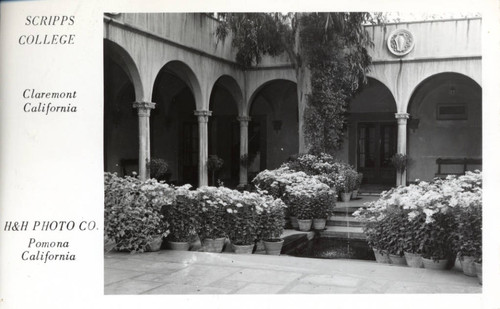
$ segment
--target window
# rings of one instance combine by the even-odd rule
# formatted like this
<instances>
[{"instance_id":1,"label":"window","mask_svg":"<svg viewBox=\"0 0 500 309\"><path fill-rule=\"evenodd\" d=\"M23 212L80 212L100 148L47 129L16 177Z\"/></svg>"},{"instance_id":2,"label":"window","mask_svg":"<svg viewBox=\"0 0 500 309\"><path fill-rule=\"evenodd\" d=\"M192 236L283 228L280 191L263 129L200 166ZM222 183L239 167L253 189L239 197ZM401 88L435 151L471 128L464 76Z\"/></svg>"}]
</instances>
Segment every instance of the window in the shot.
<instances>
[{"instance_id":1,"label":"window","mask_svg":"<svg viewBox=\"0 0 500 309\"><path fill-rule=\"evenodd\" d=\"M437 107L437 120L467 120L467 108L466 104L462 103L458 104L438 104Z\"/></svg>"}]
</instances>

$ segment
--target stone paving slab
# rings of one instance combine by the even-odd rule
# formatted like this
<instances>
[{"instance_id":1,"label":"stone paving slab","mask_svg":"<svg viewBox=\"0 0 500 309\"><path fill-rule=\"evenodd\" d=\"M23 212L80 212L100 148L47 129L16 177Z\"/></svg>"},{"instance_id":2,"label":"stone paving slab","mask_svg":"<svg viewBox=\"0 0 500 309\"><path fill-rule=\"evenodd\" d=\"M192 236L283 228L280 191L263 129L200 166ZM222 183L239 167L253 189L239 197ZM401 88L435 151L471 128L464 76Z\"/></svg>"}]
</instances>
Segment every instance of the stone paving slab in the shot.
<instances>
[{"instance_id":1,"label":"stone paving slab","mask_svg":"<svg viewBox=\"0 0 500 309\"><path fill-rule=\"evenodd\" d=\"M164 250L159 252L138 254L116 253L105 254L105 282L104 291L106 295L115 294L337 294L368 293L481 293L482 289L476 278L466 276L456 270L438 271L380 264L370 261L336 259L336 260L301 258L288 256L242 255L227 253L223 254Z\"/></svg>"}]
</instances>

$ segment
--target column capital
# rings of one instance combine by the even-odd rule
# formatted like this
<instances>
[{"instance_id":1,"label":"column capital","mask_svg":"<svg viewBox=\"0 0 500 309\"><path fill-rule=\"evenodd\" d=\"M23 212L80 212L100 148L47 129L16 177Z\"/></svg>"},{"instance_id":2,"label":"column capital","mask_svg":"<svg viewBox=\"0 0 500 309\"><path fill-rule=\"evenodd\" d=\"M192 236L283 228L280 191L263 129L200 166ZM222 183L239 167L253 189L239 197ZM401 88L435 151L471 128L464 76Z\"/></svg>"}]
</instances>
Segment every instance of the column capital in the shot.
<instances>
[{"instance_id":1,"label":"column capital","mask_svg":"<svg viewBox=\"0 0 500 309\"><path fill-rule=\"evenodd\" d=\"M240 125L244 125L248 126L249 121L251 121L251 117L249 116L238 116L237 119L240 123Z\"/></svg>"},{"instance_id":2,"label":"column capital","mask_svg":"<svg viewBox=\"0 0 500 309\"><path fill-rule=\"evenodd\" d=\"M208 117L212 115L212 111L208 110L195 110L194 113L194 115L198 117L198 122L201 123L207 123L208 121Z\"/></svg>"},{"instance_id":3,"label":"column capital","mask_svg":"<svg viewBox=\"0 0 500 309\"><path fill-rule=\"evenodd\" d=\"M406 124L408 119L409 119L410 115L407 113L395 113L395 117L397 120L398 124Z\"/></svg>"},{"instance_id":4,"label":"column capital","mask_svg":"<svg viewBox=\"0 0 500 309\"><path fill-rule=\"evenodd\" d=\"M155 108L156 103L150 102L134 102L133 105L134 108L137 108L139 117L140 116L150 116L150 111Z\"/></svg>"}]
</instances>

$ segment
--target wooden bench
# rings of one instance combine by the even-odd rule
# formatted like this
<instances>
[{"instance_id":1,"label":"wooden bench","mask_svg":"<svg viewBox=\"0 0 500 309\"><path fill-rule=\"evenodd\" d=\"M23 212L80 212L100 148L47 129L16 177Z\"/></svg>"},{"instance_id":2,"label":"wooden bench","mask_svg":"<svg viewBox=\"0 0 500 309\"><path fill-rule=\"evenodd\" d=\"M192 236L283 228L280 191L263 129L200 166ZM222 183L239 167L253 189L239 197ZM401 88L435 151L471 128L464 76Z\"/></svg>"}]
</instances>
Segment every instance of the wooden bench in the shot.
<instances>
[{"instance_id":1,"label":"wooden bench","mask_svg":"<svg viewBox=\"0 0 500 309\"><path fill-rule=\"evenodd\" d=\"M438 166L438 170L434 177L445 178L449 175L464 175L466 171L478 169L481 169L482 163L482 159L472 158L439 158L435 161ZM471 169L470 167L475 165L476 167Z\"/></svg>"}]
</instances>

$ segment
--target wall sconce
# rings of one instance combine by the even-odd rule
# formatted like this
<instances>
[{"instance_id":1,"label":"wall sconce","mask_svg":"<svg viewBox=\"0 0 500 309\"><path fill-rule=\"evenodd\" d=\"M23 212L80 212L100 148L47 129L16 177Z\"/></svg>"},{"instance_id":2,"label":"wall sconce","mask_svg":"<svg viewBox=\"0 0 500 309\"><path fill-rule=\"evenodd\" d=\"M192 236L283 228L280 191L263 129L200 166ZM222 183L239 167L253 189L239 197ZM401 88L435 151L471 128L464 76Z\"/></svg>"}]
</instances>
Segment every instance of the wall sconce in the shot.
<instances>
[{"instance_id":1,"label":"wall sconce","mask_svg":"<svg viewBox=\"0 0 500 309\"><path fill-rule=\"evenodd\" d=\"M449 95L454 96L456 94L456 90L455 86L451 86L449 90Z\"/></svg>"},{"instance_id":2,"label":"wall sconce","mask_svg":"<svg viewBox=\"0 0 500 309\"><path fill-rule=\"evenodd\" d=\"M281 130L282 126L282 121L280 120L274 120L272 121L273 129L276 133L277 134L279 134Z\"/></svg>"},{"instance_id":3,"label":"wall sconce","mask_svg":"<svg viewBox=\"0 0 500 309\"><path fill-rule=\"evenodd\" d=\"M414 133L416 129L417 129L419 125L419 121L421 121L417 118L412 118L408 119L408 128L412 131L410 132Z\"/></svg>"}]
</instances>

